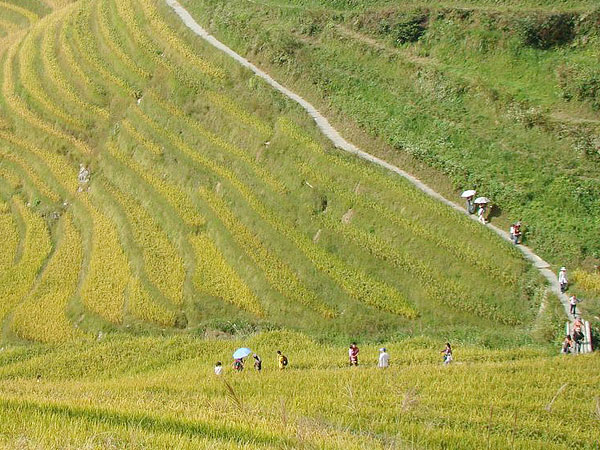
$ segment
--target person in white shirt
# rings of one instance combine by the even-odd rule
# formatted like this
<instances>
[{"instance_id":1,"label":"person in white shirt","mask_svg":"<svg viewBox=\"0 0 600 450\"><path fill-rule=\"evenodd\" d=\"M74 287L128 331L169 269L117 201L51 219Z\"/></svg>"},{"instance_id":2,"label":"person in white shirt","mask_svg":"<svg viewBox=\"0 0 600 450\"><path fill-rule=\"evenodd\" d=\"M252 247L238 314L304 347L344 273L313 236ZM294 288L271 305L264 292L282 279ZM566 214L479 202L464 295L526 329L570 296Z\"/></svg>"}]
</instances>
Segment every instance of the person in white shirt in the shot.
<instances>
[{"instance_id":1,"label":"person in white shirt","mask_svg":"<svg viewBox=\"0 0 600 450\"><path fill-rule=\"evenodd\" d=\"M575 295L574 294L570 297L569 301L570 307L570 312L575 318L576 314L576 306L579 301Z\"/></svg>"},{"instance_id":2,"label":"person in white shirt","mask_svg":"<svg viewBox=\"0 0 600 450\"><path fill-rule=\"evenodd\" d=\"M558 279L560 286L561 292L564 292L563 293L567 290L568 284L568 280L567 276L566 267L561 267L559 274Z\"/></svg>"},{"instance_id":3,"label":"person in white shirt","mask_svg":"<svg viewBox=\"0 0 600 450\"><path fill-rule=\"evenodd\" d=\"M223 369L222 363L221 362L217 362L214 368L214 373L219 376L222 375Z\"/></svg>"},{"instance_id":4,"label":"person in white shirt","mask_svg":"<svg viewBox=\"0 0 600 450\"><path fill-rule=\"evenodd\" d=\"M381 368L385 368L389 367L389 355L386 348L381 348L378 362L378 367Z\"/></svg>"}]
</instances>

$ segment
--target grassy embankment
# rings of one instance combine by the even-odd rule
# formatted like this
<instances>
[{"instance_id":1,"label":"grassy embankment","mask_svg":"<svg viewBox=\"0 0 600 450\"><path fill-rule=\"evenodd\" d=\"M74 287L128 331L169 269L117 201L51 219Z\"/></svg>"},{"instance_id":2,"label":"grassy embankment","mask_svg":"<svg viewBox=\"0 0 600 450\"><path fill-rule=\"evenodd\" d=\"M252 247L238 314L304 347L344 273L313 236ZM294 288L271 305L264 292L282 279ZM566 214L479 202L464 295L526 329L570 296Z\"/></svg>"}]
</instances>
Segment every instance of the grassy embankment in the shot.
<instances>
[{"instance_id":1,"label":"grassy embankment","mask_svg":"<svg viewBox=\"0 0 600 450\"><path fill-rule=\"evenodd\" d=\"M183 1L198 20L219 38L269 71L322 109L344 133L365 149L414 172L452 199L463 189L474 187L495 201L494 222L507 227L509 222L522 218L526 225L526 242L558 269L562 264L590 271L600 258L599 226L600 116L600 12L595 1L498 2L485 0L429 2L354 1L262 1L237 3ZM590 317L600 315L596 291L583 292Z\"/></svg>"}]
</instances>

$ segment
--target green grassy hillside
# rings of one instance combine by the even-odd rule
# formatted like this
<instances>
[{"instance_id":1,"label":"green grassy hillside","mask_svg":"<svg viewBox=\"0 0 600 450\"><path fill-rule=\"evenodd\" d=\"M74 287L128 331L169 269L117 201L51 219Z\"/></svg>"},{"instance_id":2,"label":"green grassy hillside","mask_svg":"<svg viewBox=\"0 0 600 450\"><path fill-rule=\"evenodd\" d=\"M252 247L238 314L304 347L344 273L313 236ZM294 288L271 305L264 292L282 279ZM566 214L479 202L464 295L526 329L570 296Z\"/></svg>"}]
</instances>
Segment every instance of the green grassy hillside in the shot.
<instances>
[{"instance_id":1,"label":"green grassy hillside","mask_svg":"<svg viewBox=\"0 0 600 450\"><path fill-rule=\"evenodd\" d=\"M422 194L400 178L333 149L299 107L280 96L247 71L186 31L165 4L141 1L84 0L57 5L51 10L33 2L28 12L31 22L5 38L2 54L1 139L0 189L7 249L0 291L4 341L59 342L121 329L136 333L189 331L195 334L234 333L283 328L302 330L324 339L393 339L422 334L494 345L529 343L546 292L535 270L523 261L519 252L484 228ZM79 163L91 169L91 181L81 188L76 180Z\"/></svg>"},{"instance_id":2,"label":"green grassy hillside","mask_svg":"<svg viewBox=\"0 0 600 450\"><path fill-rule=\"evenodd\" d=\"M526 242L558 266L580 264L591 266L600 256L598 233L600 210L598 206L600 158L600 9L595 1L407 1L255 1L238 4L224 1L186 1L182 2L194 12L199 22L241 53L260 63L334 117L340 128L369 151L377 153L404 166L412 164L430 183L454 198L460 190L475 187L495 201L497 222L505 226L521 217L527 226ZM441 181L437 173L443 172L447 178ZM372 137L381 140L374 146Z\"/></svg>"}]
</instances>

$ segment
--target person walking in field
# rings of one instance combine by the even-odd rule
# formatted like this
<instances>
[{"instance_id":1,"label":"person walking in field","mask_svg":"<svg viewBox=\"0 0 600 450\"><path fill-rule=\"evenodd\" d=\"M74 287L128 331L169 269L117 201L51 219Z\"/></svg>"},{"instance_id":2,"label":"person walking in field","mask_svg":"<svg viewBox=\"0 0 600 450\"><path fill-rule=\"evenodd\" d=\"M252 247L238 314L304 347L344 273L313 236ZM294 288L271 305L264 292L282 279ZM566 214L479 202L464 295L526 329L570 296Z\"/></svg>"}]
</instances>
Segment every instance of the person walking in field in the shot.
<instances>
[{"instance_id":1,"label":"person walking in field","mask_svg":"<svg viewBox=\"0 0 600 450\"><path fill-rule=\"evenodd\" d=\"M576 308L577 304L579 301L575 295L574 293L570 298L569 301L570 309L570 313L574 316L576 316Z\"/></svg>"},{"instance_id":2,"label":"person walking in field","mask_svg":"<svg viewBox=\"0 0 600 450\"><path fill-rule=\"evenodd\" d=\"M277 351L278 359L278 366L280 370L281 370L285 369L288 365L288 359L285 355L284 356L280 350Z\"/></svg>"},{"instance_id":3,"label":"person walking in field","mask_svg":"<svg viewBox=\"0 0 600 450\"><path fill-rule=\"evenodd\" d=\"M378 368L380 368L384 369L389 367L389 354L387 353L387 349L384 347L379 350L380 352L378 362Z\"/></svg>"},{"instance_id":4,"label":"person walking in field","mask_svg":"<svg viewBox=\"0 0 600 450\"><path fill-rule=\"evenodd\" d=\"M560 268L558 279L560 285L560 289L563 293L567 291L568 285L568 281L566 267L564 267L564 266Z\"/></svg>"},{"instance_id":5,"label":"person walking in field","mask_svg":"<svg viewBox=\"0 0 600 450\"><path fill-rule=\"evenodd\" d=\"M244 363L242 358L237 358L239 359L235 359L233 363L233 367L235 371L239 372L243 371L244 367Z\"/></svg>"},{"instance_id":6,"label":"person walking in field","mask_svg":"<svg viewBox=\"0 0 600 450\"><path fill-rule=\"evenodd\" d=\"M447 342L444 350L440 351L443 355L443 364L446 365L450 364L451 361L452 363L453 358L452 354L452 350L451 346L449 342Z\"/></svg>"},{"instance_id":7,"label":"person walking in field","mask_svg":"<svg viewBox=\"0 0 600 450\"><path fill-rule=\"evenodd\" d=\"M223 369L222 363L220 361L218 362L217 362L214 368L214 371L215 375L219 376L222 375Z\"/></svg>"},{"instance_id":8,"label":"person walking in field","mask_svg":"<svg viewBox=\"0 0 600 450\"><path fill-rule=\"evenodd\" d=\"M261 371L262 367L262 361L260 357L256 354L253 354L254 364L254 368L259 372Z\"/></svg>"},{"instance_id":9,"label":"person walking in field","mask_svg":"<svg viewBox=\"0 0 600 450\"><path fill-rule=\"evenodd\" d=\"M359 350L356 344L357 343L352 343L349 348L349 361L351 366L358 366L358 356Z\"/></svg>"}]
</instances>

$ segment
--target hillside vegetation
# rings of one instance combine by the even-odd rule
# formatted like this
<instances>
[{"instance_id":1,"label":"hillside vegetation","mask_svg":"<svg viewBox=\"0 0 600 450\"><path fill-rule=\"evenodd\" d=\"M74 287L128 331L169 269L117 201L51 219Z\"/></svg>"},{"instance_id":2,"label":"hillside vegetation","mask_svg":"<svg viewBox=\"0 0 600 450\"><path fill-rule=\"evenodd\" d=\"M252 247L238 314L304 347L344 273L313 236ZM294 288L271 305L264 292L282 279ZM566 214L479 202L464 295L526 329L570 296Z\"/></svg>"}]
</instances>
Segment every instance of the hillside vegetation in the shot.
<instances>
[{"instance_id":1,"label":"hillside vegetation","mask_svg":"<svg viewBox=\"0 0 600 450\"><path fill-rule=\"evenodd\" d=\"M493 200L500 225L522 218L526 226L526 242L556 265L594 264L600 257L599 229L600 115L600 9L595 1L404 1L249 1L234 5L226 1L188 1L183 1L195 14L199 21L236 50L270 70L332 116L343 130L366 149L406 167L412 164L430 183L454 198L463 189L475 188ZM442 181L437 175L440 171L447 177ZM379 144L373 145L373 137L379 138Z\"/></svg>"},{"instance_id":2,"label":"hillside vegetation","mask_svg":"<svg viewBox=\"0 0 600 450\"><path fill-rule=\"evenodd\" d=\"M138 0L85 0L47 7L35 2L22 14L29 22L4 38L2 55L1 138L0 190L7 250L0 288L3 339L54 343L118 329L139 333L185 329L200 335L287 328L302 330L325 339L394 339L412 335L450 336L487 345L508 345L531 342L531 333L546 295L538 274L523 261L519 252L476 223L430 199L399 178L333 149L298 106L281 97L244 69L186 31L165 4ZM78 185L77 172L80 163L91 170L91 182Z\"/></svg>"}]
</instances>

